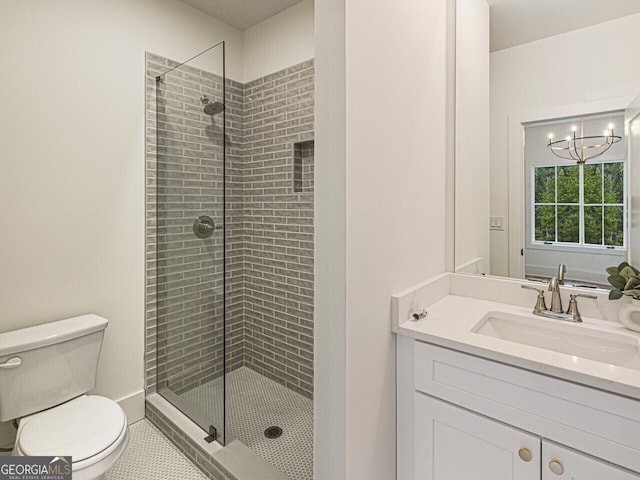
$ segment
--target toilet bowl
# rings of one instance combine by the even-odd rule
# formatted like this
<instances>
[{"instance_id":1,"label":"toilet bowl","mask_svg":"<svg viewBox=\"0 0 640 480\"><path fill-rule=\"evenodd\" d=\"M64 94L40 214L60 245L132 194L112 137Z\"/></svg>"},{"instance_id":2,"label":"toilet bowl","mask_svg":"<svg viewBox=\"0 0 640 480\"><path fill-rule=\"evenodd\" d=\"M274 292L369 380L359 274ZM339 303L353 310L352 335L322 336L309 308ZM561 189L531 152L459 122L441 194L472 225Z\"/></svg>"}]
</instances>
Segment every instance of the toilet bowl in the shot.
<instances>
[{"instance_id":1,"label":"toilet bowl","mask_svg":"<svg viewBox=\"0 0 640 480\"><path fill-rule=\"evenodd\" d=\"M83 395L56 407L22 418L19 423L13 455L20 456L72 456L73 480L94 480L103 479L106 473L125 450L128 442L128 432L126 415L117 403L104 397Z\"/></svg>"},{"instance_id":2,"label":"toilet bowl","mask_svg":"<svg viewBox=\"0 0 640 480\"><path fill-rule=\"evenodd\" d=\"M74 480L101 480L126 448L128 441L127 417L121 407L114 401L102 396L86 394L95 387L97 366L107 320L96 315L90 314L0 334L0 422L19 419L13 456L72 456L72 476Z\"/></svg>"}]
</instances>

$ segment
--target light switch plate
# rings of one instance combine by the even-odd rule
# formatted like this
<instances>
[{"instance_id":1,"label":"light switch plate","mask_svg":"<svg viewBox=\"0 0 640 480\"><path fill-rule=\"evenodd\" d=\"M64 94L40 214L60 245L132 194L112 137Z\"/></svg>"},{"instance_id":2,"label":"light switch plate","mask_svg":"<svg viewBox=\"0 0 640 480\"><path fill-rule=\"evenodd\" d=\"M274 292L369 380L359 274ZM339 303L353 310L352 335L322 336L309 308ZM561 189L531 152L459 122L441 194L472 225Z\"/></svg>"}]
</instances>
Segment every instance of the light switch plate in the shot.
<instances>
[{"instance_id":1,"label":"light switch plate","mask_svg":"<svg viewBox=\"0 0 640 480\"><path fill-rule=\"evenodd\" d=\"M491 216L490 219L490 230L501 231L505 230L504 229L504 217L502 216Z\"/></svg>"}]
</instances>

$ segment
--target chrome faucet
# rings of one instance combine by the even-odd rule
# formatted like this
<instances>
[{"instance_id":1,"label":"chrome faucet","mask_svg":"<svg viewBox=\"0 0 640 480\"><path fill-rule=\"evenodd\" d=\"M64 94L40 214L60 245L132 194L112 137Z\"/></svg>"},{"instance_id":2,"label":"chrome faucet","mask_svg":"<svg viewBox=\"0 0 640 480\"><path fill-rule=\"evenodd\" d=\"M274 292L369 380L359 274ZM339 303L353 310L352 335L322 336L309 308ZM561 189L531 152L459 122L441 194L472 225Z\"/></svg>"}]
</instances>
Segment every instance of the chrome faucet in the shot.
<instances>
[{"instance_id":1,"label":"chrome faucet","mask_svg":"<svg viewBox=\"0 0 640 480\"><path fill-rule=\"evenodd\" d=\"M563 313L562 302L560 294L560 289L559 287L560 283L557 277L553 277L549 282L548 291L552 292L551 306L550 311L556 313Z\"/></svg>"}]
</instances>

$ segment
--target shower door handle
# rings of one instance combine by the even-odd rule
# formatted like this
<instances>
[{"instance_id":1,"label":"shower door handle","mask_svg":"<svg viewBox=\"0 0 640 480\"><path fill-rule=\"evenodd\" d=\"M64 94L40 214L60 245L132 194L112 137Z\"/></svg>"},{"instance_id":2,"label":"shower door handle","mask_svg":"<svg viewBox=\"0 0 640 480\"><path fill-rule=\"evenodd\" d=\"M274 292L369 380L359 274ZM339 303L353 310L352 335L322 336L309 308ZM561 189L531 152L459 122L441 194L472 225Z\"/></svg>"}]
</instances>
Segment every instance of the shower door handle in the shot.
<instances>
[{"instance_id":1,"label":"shower door handle","mask_svg":"<svg viewBox=\"0 0 640 480\"><path fill-rule=\"evenodd\" d=\"M212 218L206 215L203 215L195 219L193 226L193 230L196 236L200 238L207 238L211 236L215 229L215 224Z\"/></svg>"}]
</instances>

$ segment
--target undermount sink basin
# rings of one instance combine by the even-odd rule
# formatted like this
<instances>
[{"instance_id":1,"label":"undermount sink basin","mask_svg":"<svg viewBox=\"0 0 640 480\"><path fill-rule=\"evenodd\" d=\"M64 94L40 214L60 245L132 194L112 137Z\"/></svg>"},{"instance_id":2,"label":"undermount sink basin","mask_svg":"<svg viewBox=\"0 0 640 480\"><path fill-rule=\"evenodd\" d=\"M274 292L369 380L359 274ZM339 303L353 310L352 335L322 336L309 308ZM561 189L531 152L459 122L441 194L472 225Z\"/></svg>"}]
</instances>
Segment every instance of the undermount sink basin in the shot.
<instances>
[{"instance_id":1,"label":"undermount sink basin","mask_svg":"<svg viewBox=\"0 0 640 480\"><path fill-rule=\"evenodd\" d=\"M478 334L573 356L622 367L640 370L640 350L638 340L632 336L628 335L594 329L584 324L572 324L557 320L540 319L501 312L489 312L473 327L471 331Z\"/></svg>"}]
</instances>

